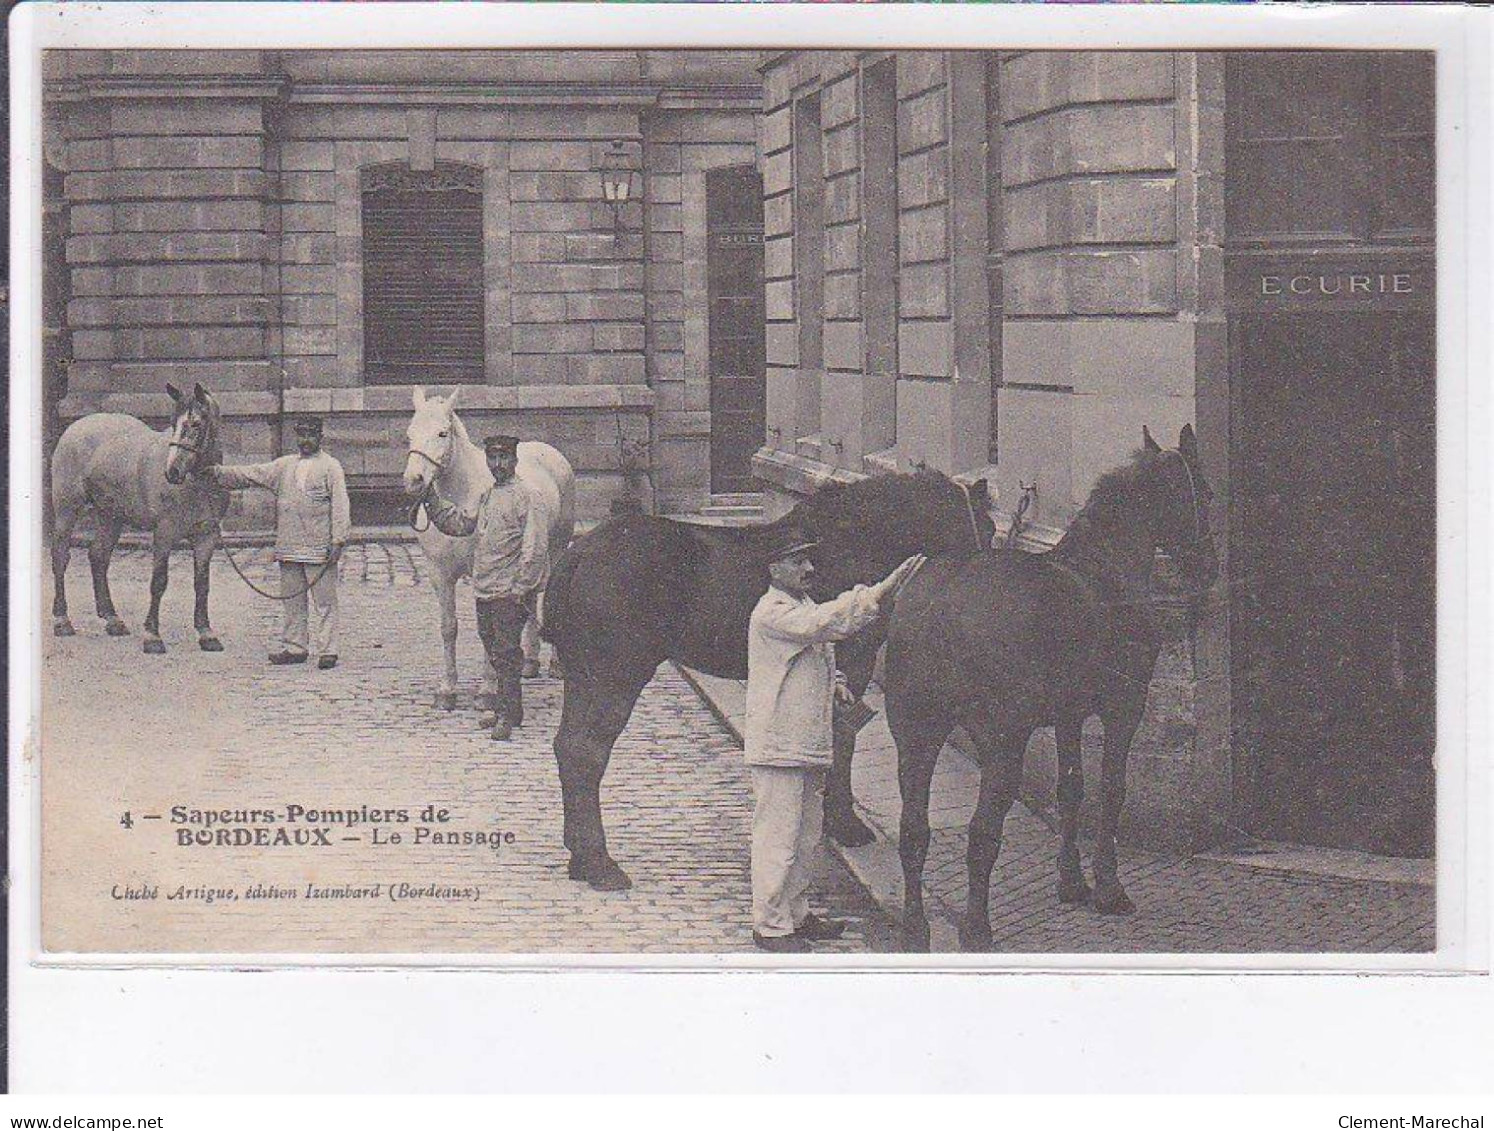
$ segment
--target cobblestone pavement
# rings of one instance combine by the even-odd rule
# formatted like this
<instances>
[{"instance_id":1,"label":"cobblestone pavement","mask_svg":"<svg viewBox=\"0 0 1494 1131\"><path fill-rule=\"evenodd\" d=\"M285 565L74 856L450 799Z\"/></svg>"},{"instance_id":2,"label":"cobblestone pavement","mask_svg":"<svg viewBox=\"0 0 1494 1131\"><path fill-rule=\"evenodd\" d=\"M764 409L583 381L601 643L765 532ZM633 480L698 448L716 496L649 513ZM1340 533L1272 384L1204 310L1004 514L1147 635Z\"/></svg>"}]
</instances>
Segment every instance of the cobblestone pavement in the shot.
<instances>
[{"instance_id":1,"label":"cobblestone pavement","mask_svg":"<svg viewBox=\"0 0 1494 1131\"><path fill-rule=\"evenodd\" d=\"M175 554L161 621L167 656L143 656L138 629L146 604L149 557L143 550L121 549L110 573L115 600L134 635L109 639L94 616L85 554L75 554L68 581L76 638L43 637L44 933L48 949L66 951L624 953L734 952L751 955L747 855L751 795L737 746L671 666L662 668L617 745L603 793L612 852L635 879L630 893L599 893L566 879L552 743L562 692L554 679L525 682L526 722L511 743L497 744L474 723L480 656L469 589L459 594L461 707L448 713L432 706L441 657L434 601L418 548L400 542L351 545L341 564L341 665L332 671L265 665L280 618L275 603L252 595L219 554L213 565L212 614L227 651L208 655L194 645L190 556ZM405 808L412 814L399 844L374 847L372 824L338 830L331 845L318 850L179 846L170 808L285 807L293 802L311 808ZM824 910L852 921L847 937L823 950L846 953L889 948L887 921L838 862L826 861L818 888ZM419 812L428 805L451 810L449 830L514 833L499 849L410 843ZM307 883L324 888L469 888L468 894L330 900L305 898ZM268 589L278 576L267 549L234 550L246 573ZM270 913L248 892L297 890ZM120 900L115 885L157 888L154 900ZM193 889L234 888L210 903Z\"/></svg>"},{"instance_id":2,"label":"cobblestone pavement","mask_svg":"<svg viewBox=\"0 0 1494 1131\"><path fill-rule=\"evenodd\" d=\"M1320 866L1317 873L1274 871L1248 863L1201 856L1172 856L1121 846L1120 879L1138 910L1130 916L1102 916L1085 907L1060 904L1056 896L1057 837L1050 825L1019 801L1006 820L1001 853L991 882L991 917L995 950L1008 953L1358 953L1431 951L1435 945L1435 896L1429 883L1347 878L1321 873L1350 863L1396 875L1410 871L1387 862L1318 850L1297 852ZM966 830L978 788L979 770L952 744L941 753L931 798L932 839L923 879L935 950L958 950L956 926L967 896ZM861 814L880 834L876 844L840 853L890 917L898 915L902 904L902 878L896 848L900 803L896 778L896 750L881 710L880 694L873 688L867 699L880 712L858 737L852 782ZM742 684L691 674L727 725L740 732Z\"/></svg>"}]
</instances>

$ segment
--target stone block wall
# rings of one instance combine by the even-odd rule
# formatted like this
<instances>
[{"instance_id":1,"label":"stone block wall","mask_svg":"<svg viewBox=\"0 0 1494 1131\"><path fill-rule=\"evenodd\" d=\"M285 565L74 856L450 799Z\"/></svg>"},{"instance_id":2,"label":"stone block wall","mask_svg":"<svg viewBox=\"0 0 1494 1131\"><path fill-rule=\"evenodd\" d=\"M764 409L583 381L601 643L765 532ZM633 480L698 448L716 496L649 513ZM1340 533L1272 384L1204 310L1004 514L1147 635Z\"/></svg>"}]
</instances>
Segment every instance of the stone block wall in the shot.
<instances>
[{"instance_id":1,"label":"stone block wall","mask_svg":"<svg viewBox=\"0 0 1494 1131\"><path fill-rule=\"evenodd\" d=\"M1001 178L1005 314L998 404L999 485L1008 501L1017 499L1021 482L1039 485L1028 517L1037 526L1060 531L1080 508L1097 478L1139 446L1144 424L1164 443L1196 416L1199 358L1219 345L1218 283L1220 131L1198 129L1197 57L1178 53L1031 52L1000 60Z\"/></svg>"},{"instance_id":2,"label":"stone block wall","mask_svg":"<svg viewBox=\"0 0 1494 1131\"><path fill-rule=\"evenodd\" d=\"M556 444L578 469L591 518L619 491L621 451L634 445L651 453L657 502L671 509L697 506L709 491L709 378L705 345L704 170L753 162L759 82L754 52L568 52L115 52L49 54L47 91L62 136L73 352L63 422L90 411L119 408L161 424L170 410L163 384L203 381L224 404L227 459L258 461L287 449L280 411L317 411L327 418L326 446L361 481L391 483L405 461L404 427L414 385L366 385L363 350L362 178L370 165L398 162L418 171L451 161L479 170L482 193L483 381L462 396L482 430L496 425ZM619 142L634 175L634 198L615 208L603 199L602 173L610 146ZM238 526L268 522L268 502L245 495Z\"/></svg>"},{"instance_id":3,"label":"stone block wall","mask_svg":"<svg viewBox=\"0 0 1494 1131\"><path fill-rule=\"evenodd\" d=\"M764 66L764 114L759 127L767 218L769 439L757 463L770 483L811 472L822 476L921 466L964 472L987 462L990 373L986 277L985 101L982 54L956 52L822 52L771 57ZM807 177L819 177L823 231L823 299L818 308L798 278L794 240L820 236L804 229L814 221L794 205ZM807 169L795 143L795 105L808 95L819 97L819 168ZM822 368L809 373L799 350L806 319L820 321ZM804 399L817 391L818 401L806 415Z\"/></svg>"}]
</instances>

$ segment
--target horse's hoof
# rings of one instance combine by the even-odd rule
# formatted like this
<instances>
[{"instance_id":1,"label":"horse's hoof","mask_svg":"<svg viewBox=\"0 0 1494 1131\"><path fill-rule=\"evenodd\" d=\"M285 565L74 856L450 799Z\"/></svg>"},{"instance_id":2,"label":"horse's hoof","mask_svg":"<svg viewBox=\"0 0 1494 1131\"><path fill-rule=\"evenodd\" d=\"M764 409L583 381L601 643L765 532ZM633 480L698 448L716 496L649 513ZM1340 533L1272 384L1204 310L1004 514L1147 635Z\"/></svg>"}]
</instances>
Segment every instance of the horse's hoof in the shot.
<instances>
[{"instance_id":1,"label":"horse's hoof","mask_svg":"<svg viewBox=\"0 0 1494 1131\"><path fill-rule=\"evenodd\" d=\"M215 636L204 636L199 638L199 646L202 651L207 652L220 652L224 651L224 647L220 639Z\"/></svg>"},{"instance_id":2,"label":"horse's hoof","mask_svg":"<svg viewBox=\"0 0 1494 1131\"><path fill-rule=\"evenodd\" d=\"M959 923L958 934L961 951L968 953L987 953L993 949L993 938L989 923L962 918Z\"/></svg>"},{"instance_id":3,"label":"horse's hoof","mask_svg":"<svg viewBox=\"0 0 1494 1131\"><path fill-rule=\"evenodd\" d=\"M54 635L60 637L70 637L76 635L76 630L68 618L63 617L54 621Z\"/></svg>"},{"instance_id":4,"label":"horse's hoof","mask_svg":"<svg viewBox=\"0 0 1494 1131\"><path fill-rule=\"evenodd\" d=\"M875 833L864 823L852 813L827 816L825 824L825 834L843 847L859 847L873 843L876 839Z\"/></svg>"},{"instance_id":5,"label":"horse's hoof","mask_svg":"<svg viewBox=\"0 0 1494 1131\"><path fill-rule=\"evenodd\" d=\"M1068 904L1086 904L1090 902L1093 894L1092 890L1082 878L1060 876L1058 884L1058 897L1061 903Z\"/></svg>"},{"instance_id":6,"label":"horse's hoof","mask_svg":"<svg viewBox=\"0 0 1494 1131\"><path fill-rule=\"evenodd\" d=\"M931 945L931 935L929 925L925 919L918 919L904 922L901 931L901 950L906 953L929 953Z\"/></svg>"},{"instance_id":7,"label":"horse's hoof","mask_svg":"<svg viewBox=\"0 0 1494 1131\"><path fill-rule=\"evenodd\" d=\"M540 666L538 660L524 660L521 672L523 678L528 679L537 678L540 674Z\"/></svg>"},{"instance_id":8,"label":"horse's hoof","mask_svg":"<svg viewBox=\"0 0 1494 1131\"><path fill-rule=\"evenodd\" d=\"M1102 881L1097 883L1092 904L1097 913L1111 915L1130 915L1136 910L1134 904L1117 882L1109 884Z\"/></svg>"},{"instance_id":9,"label":"horse's hoof","mask_svg":"<svg viewBox=\"0 0 1494 1131\"><path fill-rule=\"evenodd\" d=\"M498 705L498 698L495 692L485 691L476 695L475 706L480 711L490 713L496 712Z\"/></svg>"},{"instance_id":10,"label":"horse's hoof","mask_svg":"<svg viewBox=\"0 0 1494 1131\"><path fill-rule=\"evenodd\" d=\"M619 891L631 889L632 885L630 878L610 857L588 860L572 856L568 868L568 875L570 879L587 883L595 890L604 891Z\"/></svg>"},{"instance_id":11,"label":"horse's hoof","mask_svg":"<svg viewBox=\"0 0 1494 1131\"><path fill-rule=\"evenodd\" d=\"M129 635L129 630L126 624L120 618L109 618L106 623L105 633L112 637L119 637Z\"/></svg>"},{"instance_id":12,"label":"horse's hoof","mask_svg":"<svg viewBox=\"0 0 1494 1131\"><path fill-rule=\"evenodd\" d=\"M160 655L165 654L167 650L162 640L158 637L149 637L144 640L142 649L145 654Z\"/></svg>"}]
</instances>

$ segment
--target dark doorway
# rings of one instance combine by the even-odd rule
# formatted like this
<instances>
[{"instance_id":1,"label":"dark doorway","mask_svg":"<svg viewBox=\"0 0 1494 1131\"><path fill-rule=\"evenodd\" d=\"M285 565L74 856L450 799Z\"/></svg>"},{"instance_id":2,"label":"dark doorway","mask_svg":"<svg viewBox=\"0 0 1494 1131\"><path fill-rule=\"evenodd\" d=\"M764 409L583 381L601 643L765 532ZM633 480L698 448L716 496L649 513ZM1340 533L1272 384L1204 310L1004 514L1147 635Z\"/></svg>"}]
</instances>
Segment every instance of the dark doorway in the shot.
<instances>
[{"instance_id":1,"label":"dark doorway","mask_svg":"<svg viewBox=\"0 0 1494 1131\"><path fill-rule=\"evenodd\" d=\"M1431 856L1435 838L1435 341L1433 59L1427 52L1231 52L1226 61L1226 248L1231 404L1231 643L1237 811L1249 830L1266 837L1400 855Z\"/></svg>"},{"instance_id":2,"label":"dark doorway","mask_svg":"<svg viewBox=\"0 0 1494 1131\"><path fill-rule=\"evenodd\" d=\"M1240 407L1234 478L1239 510L1234 570L1245 584L1236 591L1233 639L1238 703L1245 707L1241 734L1254 751L1253 828L1266 836L1401 855L1429 855L1433 850L1435 711L1435 401L1431 319L1420 314L1241 317L1233 327L1231 343Z\"/></svg>"},{"instance_id":3,"label":"dark doorway","mask_svg":"<svg viewBox=\"0 0 1494 1131\"><path fill-rule=\"evenodd\" d=\"M731 167L707 172L708 282L709 319L708 324L711 426L711 489L714 494L752 490L751 458L765 440L766 378L764 261L762 195L762 179L752 167Z\"/></svg>"}]
</instances>

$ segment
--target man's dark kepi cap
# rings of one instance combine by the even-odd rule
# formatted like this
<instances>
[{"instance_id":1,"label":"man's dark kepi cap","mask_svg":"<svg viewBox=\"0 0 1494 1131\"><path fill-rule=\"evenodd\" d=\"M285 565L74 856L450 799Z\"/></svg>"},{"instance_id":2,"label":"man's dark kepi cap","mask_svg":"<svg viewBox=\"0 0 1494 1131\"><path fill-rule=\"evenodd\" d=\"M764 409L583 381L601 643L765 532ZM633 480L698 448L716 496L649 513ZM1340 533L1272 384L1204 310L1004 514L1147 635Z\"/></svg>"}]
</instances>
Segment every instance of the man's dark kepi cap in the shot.
<instances>
[{"instance_id":1,"label":"man's dark kepi cap","mask_svg":"<svg viewBox=\"0 0 1494 1131\"><path fill-rule=\"evenodd\" d=\"M313 416L300 416L293 421L293 430L296 434L320 437L323 431L323 422L321 418Z\"/></svg>"},{"instance_id":2,"label":"man's dark kepi cap","mask_svg":"<svg viewBox=\"0 0 1494 1131\"><path fill-rule=\"evenodd\" d=\"M819 543L809 538L803 530L788 530L768 546L766 560L771 564L804 554L814 549Z\"/></svg>"},{"instance_id":3,"label":"man's dark kepi cap","mask_svg":"<svg viewBox=\"0 0 1494 1131\"><path fill-rule=\"evenodd\" d=\"M485 438L484 443L486 454L505 453L515 453L519 442L519 438L511 435L490 435Z\"/></svg>"}]
</instances>

